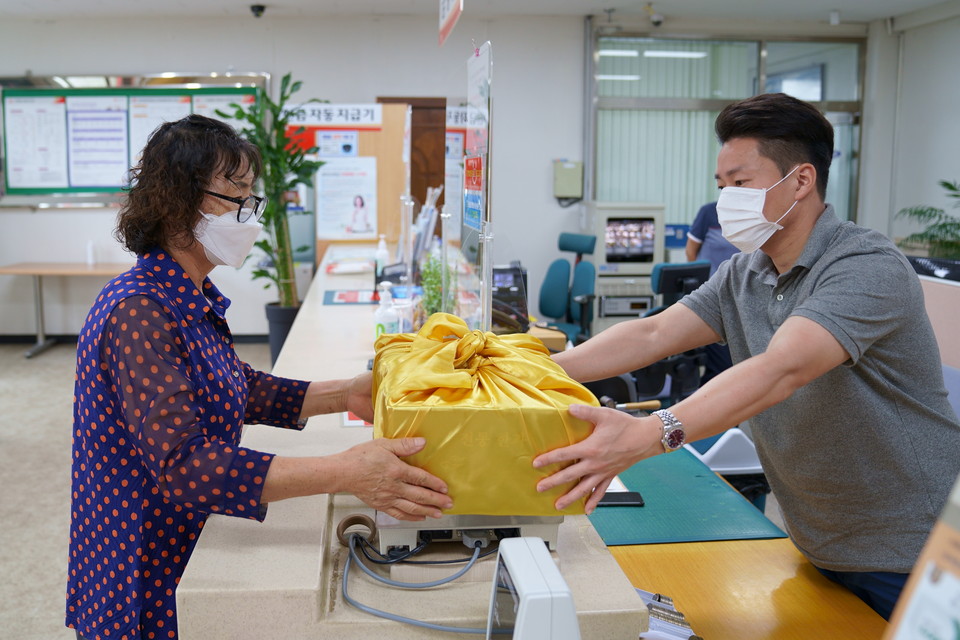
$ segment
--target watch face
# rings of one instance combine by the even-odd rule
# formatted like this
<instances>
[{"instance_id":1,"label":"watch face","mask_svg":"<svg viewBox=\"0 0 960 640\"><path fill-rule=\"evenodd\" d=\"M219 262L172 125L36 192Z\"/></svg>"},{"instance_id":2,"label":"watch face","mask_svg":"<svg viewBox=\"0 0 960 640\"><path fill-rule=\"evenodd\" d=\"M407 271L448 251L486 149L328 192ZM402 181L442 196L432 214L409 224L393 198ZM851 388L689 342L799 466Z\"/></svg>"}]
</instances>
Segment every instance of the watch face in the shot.
<instances>
[{"instance_id":1,"label":"watch face","mask_svg":"<svg viewBox=\"0 0 960 640\"><path fill-rule=\"evenodd\" d=\"M668 448L672 450L680 448L685 443L685 434L683 429L675 428L668 431L664 434L664 441Z\"/></svg>"}]
</instances>

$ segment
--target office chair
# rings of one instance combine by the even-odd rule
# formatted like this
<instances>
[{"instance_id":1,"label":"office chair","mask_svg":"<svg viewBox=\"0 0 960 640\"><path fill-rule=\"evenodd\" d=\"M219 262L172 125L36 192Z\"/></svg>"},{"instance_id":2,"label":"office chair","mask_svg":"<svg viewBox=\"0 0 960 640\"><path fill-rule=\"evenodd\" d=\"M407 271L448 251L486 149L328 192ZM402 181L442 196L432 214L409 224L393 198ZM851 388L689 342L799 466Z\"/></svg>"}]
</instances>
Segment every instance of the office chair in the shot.
<instances>
[{"instance_id":1,"label":"office chair","mask_svg":"<svg viewBox=\"0 0 960 640\"><path fill-rule=\"evenodd\" d=\"M705 362L705 352L699 348L671 356L633 372L636 382L638 399L660 399L664 406L672 406L699 389L701 369ZM651 289L662 298L662 304L646 312L644 317L660 313L705 282L710 277L710 264L707 260L687 263L663 263L655 265L651 277Z\"/></svg>"},{"instance_id":2,"label":"office chair","mask_svg":"<svg viewBox=\"0 0 960 640\"><path fill-rule=\"evenodd\" d=\"M564 332L568 339L576 345L590 337L590 323L592 322L596 272L593 264L582 258L586 254L593 254L596 243L596 236L570 233L561 233L558 239L558 248L562 251L571 251L577 256L572 271L572 281L570 261L565 258L560 258L551 262L541 287L539 301L539 311L541 315L554 320L550 325Z\"/></svg>"}]
</instances>

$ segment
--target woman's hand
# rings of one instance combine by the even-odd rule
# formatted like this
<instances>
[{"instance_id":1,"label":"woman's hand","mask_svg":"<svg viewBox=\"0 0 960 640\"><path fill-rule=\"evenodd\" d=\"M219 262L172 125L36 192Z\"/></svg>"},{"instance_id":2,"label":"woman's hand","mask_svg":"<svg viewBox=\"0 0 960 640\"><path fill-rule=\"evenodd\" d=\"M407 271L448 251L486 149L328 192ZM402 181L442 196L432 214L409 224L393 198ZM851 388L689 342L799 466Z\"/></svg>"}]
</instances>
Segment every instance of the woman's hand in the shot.
<instances>
[{"instance_id":1,"label":"woman's hand","mask_svg":"<svg viewBox=\"0 0 960 640\"><path fill-rule=\"evenodd\" d=\"M399 520L423 520L427 517L439 518L442 514L440 509L450 509L454 501L448 496L446 483L424 470L410 465L399 459L419 452L425 445L425 440L421 438L386 439L379 438L360 444L334 456L342 469L341 482L342 490L351 493L370 506Z\"/></svg>"},{"instance_id":2,"label":"woman's hand","mask_svg":"<svg viewBox=\"0 0 960 640\"><path fill-rule=\"evenodd\" d=\"M557 463L573 461L572 464L540 481L536 489L542 492L563 484L580 480L571 490L556 501L555 506L559 511L585 496L590 496L586 503L586 513L591 513L616 475L640 460L663 452L661 441L662 427L658 417L634 418L619 410L581 405L570 405L569 410L572 416L594 423L595 427L591 435L579 443L547 452L534 459L533 466L538 468Z\"/></svg>"}]
</instances>

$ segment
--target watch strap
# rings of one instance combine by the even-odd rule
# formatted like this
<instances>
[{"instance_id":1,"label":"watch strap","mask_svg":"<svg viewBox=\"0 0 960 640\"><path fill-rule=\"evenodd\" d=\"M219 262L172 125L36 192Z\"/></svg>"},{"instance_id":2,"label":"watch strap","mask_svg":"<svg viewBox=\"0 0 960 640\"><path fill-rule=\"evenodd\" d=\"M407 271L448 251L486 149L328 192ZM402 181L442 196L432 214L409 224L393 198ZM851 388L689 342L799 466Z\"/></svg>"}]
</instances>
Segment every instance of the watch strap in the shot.
<instances>
[{"instance_id":1,"label":"watch strap","mask_svg":"<svg viewBox=\"0 0 960 640\"><path fill-rule=\"evenodd\" d=\"M663 427L661 442L664 448L665 452L672 452L682 447L685 442L685 433L683 424L672 412L666 409L662 409L652 412L661 420Z\"/></svg>"}]
</instances>

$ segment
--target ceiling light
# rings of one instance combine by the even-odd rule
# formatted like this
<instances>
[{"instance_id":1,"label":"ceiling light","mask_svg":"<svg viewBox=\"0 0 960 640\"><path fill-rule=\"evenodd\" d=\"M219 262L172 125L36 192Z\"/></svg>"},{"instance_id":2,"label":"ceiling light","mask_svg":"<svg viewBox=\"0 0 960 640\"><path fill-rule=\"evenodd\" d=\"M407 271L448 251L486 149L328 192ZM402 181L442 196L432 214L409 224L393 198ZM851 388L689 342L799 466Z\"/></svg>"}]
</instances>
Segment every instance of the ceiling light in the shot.
<instances>
[{"instance_id":1,"label":"ceiling light","mask_svg":"<svg viewBox=\"0 0 960 640\"><path fill-rule=\"evenodd\" d=\"M708 55L707 52L689 51L654 50L653 50L644 50L644 57L649 58L670 58L693 59L700 59L704 58Z\"/></svg>"},{"instance_id":2,"label":"ceiling light","mask_svg":"<svg viewBox=\"0 0 960 640\"><path fill-rule=\"evenodd\" d=\"M107 78L103 76L69 76L65 78L70 87L81 88L99 88L108 86Z\"/></svg>"},{"instance_id":3,"label":"ceiling light","mask_svg":"<svg viewBox=\"0 0 960 640\"><path fill-rule=\"evenodd\" d=\"M639 57L639 51L635 50L603 49L598 51L598 56L617 57Z\"/></svg>"},{"instance_id":4,"label":"ceiling light","mask_svg":"<svg viewBox=\"0 0 960 640\"><path fill-rule=\"evenodd\" d=\"M602 75L596 75L596 79L599 81L607 80L608 81L637 81L641 79L641 76L637 75Z\"/></svg>"}]
</instances>

